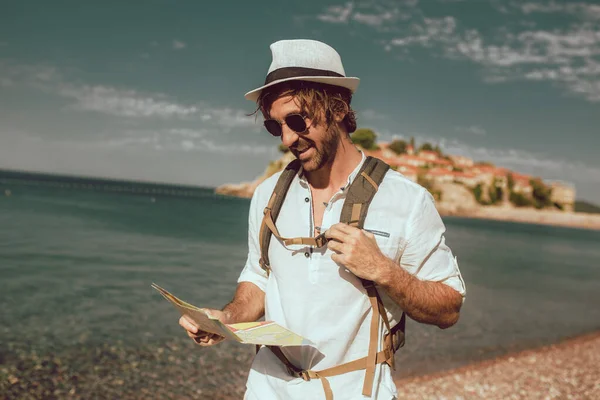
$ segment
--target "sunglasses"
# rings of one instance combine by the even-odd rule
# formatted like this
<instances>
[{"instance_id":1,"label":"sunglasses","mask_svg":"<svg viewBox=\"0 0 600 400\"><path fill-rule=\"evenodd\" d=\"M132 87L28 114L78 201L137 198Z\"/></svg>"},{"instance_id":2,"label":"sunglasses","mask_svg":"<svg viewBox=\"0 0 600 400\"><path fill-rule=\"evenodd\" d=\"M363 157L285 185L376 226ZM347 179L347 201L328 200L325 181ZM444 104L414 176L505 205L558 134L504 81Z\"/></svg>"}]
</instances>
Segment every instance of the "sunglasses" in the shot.
<instances>
[{"instance_id":1,"label":"sunglasses","mask_svg":"<svg viewBox=\"0 0 600 400\"><path fill-rule=\"evenodd\" d=\"M307 131L308 127L305 120L307 117L301 114L290 114L284 118L284 123L292 130L297 133L303 133ZM278 120L274 119L266 119L264 122L265 129L274 136L278 137L282 135L282 124Z\"/></svg>"}]
</instances>

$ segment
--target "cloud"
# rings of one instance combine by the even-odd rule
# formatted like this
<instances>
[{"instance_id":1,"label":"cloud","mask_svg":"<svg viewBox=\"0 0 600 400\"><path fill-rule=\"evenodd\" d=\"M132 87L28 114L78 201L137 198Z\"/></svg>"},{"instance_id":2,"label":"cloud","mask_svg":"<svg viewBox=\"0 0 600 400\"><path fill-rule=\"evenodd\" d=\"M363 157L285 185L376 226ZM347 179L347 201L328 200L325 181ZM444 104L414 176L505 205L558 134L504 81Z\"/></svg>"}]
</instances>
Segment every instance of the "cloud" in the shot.
<instances>
[{"instance_id":1,"label":"cloud","mask_svg":"<svg viewBox=\"0 0 600 400\"><path fill-rule=\"evenodd\" d=\"M517 35L506 37L503 45L486 44L479 32L470 31L452 48L446 50L450 58L465 58L485 67L485 82L496 83L519 80L532 81L547 81L557 84L568 92L594 102L600 101L600 63L597 59L600 54L600 30L584 24L561 32L540 30L522 32Z\"/></svg>"},{"instance_id":2,"label":"cloud","mask_svg":"<svg viewBox=\"0 0 600 400\"><path fill-rule=\"evenodd\" d=\"M144 95L139 93L134 90L123 90L105 86L94 86L84 85L80 86L70 85L61 85L58 92L61 96L77 100L70 107L77 110L93 111L115 116L128 117L159 117L164 118L176 116L190 116L199 112L198 107L184 105L165 99L166 95Z\"/></svg>"},{"instance_id":3,"label":"cloud","mask_svg":"<svg viewBox=\"0 0 600 400\"><path fill-rule=\"evenodd\" d=\"M227 155L245 154L250 155L258 155L265 154L275 156L278 151L276 145L267 145L238 142L229 142L223 143L223 140L228 140L215 129L202 129L198 130L186 128L170 128L168 129L156 130L148 129L126 130L121 132L120 136L107 139L101 137L94 145L124 148L129 147L142 148L140 147L152 148L156 150L175 151L183 151L188 152L192 151L205 152Z\"/></svg>"},{"instance_id":4,"label":"cloud","mask_svg":"<svg viewBox=\"0 0 600 400\"><path fill-rule=\"evenodd\" d=\"M186 43L177 40L173 40L172 44L172 48L176 50L180 50L186 47L187 47Z\"/></svg>"},{"instance_id":5,"label":"cloud","mask_svg":"<svg viewBox=\"0 0 600 400\"><path fill-rule=\"evenodd\" d=\"M359 25L365 25L380 31L391 31L395 30L395 24L399 21L407 21L414 13L420 11L416 7L419 0L404 0L401 2L390 0L379 0L381 1L361 2L348 2L341 5L335 5L327 7L324 11L315 17L322 22L333 24L347 24L353 22Z\"/></svg>"},{"instance_id":6,"label":"cloud","mask_svg":"<svg viewBox=\"0 0 600 400\"><path fill-rule=\"evenodd\" d=\"M456 27L456 22L455 17L447 16L445 17L436 19L434 18L424 18L422 24L413 24L410 29L411 31L408 35L391 39L386 46L386 50L390 51L392 47L399 47L417 45L428 47L437 42L444 42L455 33Z\"/></svg>"},{"instance_id":7,"label":"cloud","mask_svg":"<svg viewBox=\"0 0 600 400\"><path fill-rule=\"evenodd\" d=\"M460 21L452 15L429 17L418 7L418 2L404 3L393 3L385 0L360 3L354 2L329 7L317 18L324 22L339 24L354 22L378 33L376 42L389 52L398 52L404 56L417 48L426 48L432 56L438 56L457 61L468 61L481 67L483 81L492 84L516 81L549 82L571 95L580 97L591 102L600 102L600 9L600 5L581 2L519 2L503 3L493 0L489 3L492 7L491 13L500 12L514 16L517 21L509 25L487 26L485 33ZM553 30L537 29L536 21L528 18L533 13L553 13L561 16L562 24L555 24ZM400 24L399 19L410 19ZM506 21L506 17L496 20Z\"/></svg>"},{"instance_id":8,"label":"cloud","mask_svg":"<svg viewBox=\"0 0 600 400\"><path fill-rule=\"evenodd\" d=\"M333 6L328 7L322 14L317 15L317 19L318 19L324 22L339 24L343 24L347 23L352 13L353 7L353 2L349 2L343 5Z\"/></svg>"},{"instance_id":9,"label":"cloud","mask_svg":"<svg viewBox=\"0 0 600 400\"><path fill-rule=\"evenodd\" d=\"M206 121L213 121L221 127L230 128L257 128L259 125L253 116L248 116L244 111L233 109L228 107L218 108L213 108L209 107L202 110L203 114L201 118Z\"/></svg>"},{"instance_id":10,"label":"cloud","mask_svg":"<svg viewBox=\"0 0 600 400\"><path fill-rule=\"evenodd\" d=\"M12 84L18 84L26 81L28 84L38 86L42 84L59 80L62 77L57 68L46 64L30 65L18 64L9 60L0 60L0 75L3 79Z\"/></svg>"},{"instance_id":11,"label":"cloud","mask_svg":"<svg viewBox=\"0 0 600 400\"><path fill-rule=\"evenodd\" d=\"M380 120L387 119L387 116L372 109L366 109L366 110L358 112L357 113L357 117L358 119L365 118L371 120Z\"/></svg>"},{"instance_id":12,"label":"cloud","mask_svg":"<svg viewBox=\"0 0 600 400\"><path fill-rule=\"evenodd\" d=\"M562 3L558 3L555 1L550 1L548 2L513 2L511 6L521 10L524 14L539 13L557 13L572 14L585 19L600 19L600 5L594 4L589 4L582 2L572 2L570 1Z\"/></svg>"},{"instance_id":13,"label":"cloud","mask_svg":"<svg viewBox=\"0 0 600 400\"><path fill-rule=\"evenodd\" d=\"M129 118L146 119L150 118L199 120L209 125L218 127L226 131L236 128L258 129L259 125L252 116L247 116L244 111L225 106L221 107L216 107L206 103L186 104L180 102L167 94L159 93L149 93L127 88L119 88L103 85L80 84L71 82L66 79L63 73L53 66L43 65L24 65L0 61L0 85L5 87L19 85L31 87L55 95L72 100L67 109L78 111L95 112L111 116Z\"/></svg>"},{"instance_id":14,"label":"cloud","mask_svg":"<svg viewBox=\"0 0 600 400\"><path fill-rule=\"evenodd\" d=\"M473 125L466 127L457 127L454 129L458 132L461 132L482 136L486 135L487 133L485 129L481 127Z\"/></svg>"}]
</instances>

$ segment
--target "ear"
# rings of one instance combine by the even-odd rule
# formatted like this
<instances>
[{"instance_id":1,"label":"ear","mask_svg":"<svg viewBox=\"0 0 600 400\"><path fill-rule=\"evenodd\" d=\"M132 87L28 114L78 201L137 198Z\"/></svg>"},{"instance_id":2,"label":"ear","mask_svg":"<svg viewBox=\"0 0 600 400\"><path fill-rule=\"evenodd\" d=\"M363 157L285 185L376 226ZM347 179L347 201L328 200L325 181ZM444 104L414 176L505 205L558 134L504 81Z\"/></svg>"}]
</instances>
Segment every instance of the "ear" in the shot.
<instances>
[{"instance_id":1,"label":"ear","mask_svg":"<svg viewBox=\"0 0 600 400\"><path fill-rule=\"evenodd\" d=\"M344 105L344 109L334 113L334 121L337 123L341 123L344 119L349 111L348 106L347 104L343 103Z\"/></svg>"},{"instance_id":2,"label":"ear","mask_svg":"<svg viewBox=\"0 0 600 400\"><path fill-rule=\"evenodd\" d=\"M342 122L346 115L347 114L342 112L338 112L334 114L334 120L336 123L340 123Z\"/></svg>"}]
</instances>

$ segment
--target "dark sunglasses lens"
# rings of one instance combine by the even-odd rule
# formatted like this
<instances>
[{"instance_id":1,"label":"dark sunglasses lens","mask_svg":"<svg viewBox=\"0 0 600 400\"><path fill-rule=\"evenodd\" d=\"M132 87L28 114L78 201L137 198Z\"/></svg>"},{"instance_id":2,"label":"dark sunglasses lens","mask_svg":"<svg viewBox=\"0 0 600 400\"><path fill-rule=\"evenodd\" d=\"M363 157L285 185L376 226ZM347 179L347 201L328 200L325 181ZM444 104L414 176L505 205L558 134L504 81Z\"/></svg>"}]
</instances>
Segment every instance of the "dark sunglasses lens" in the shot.
<instances>
[{"instance_id":1,"label":"dark sunglasses lens","mask_svg":"<svg viewBox=\"0 0 600 400\"><path fill-rule=\"evenodd\" d=\"M281 126L276 120L264 120L264 125L268 132L272 134L274 136L281 136L282 133Z\"/></svg>"},{"instance_id":2,"label":"dark sunglasses lens","mask_svg":"<svg viewBox=\"0 0 600 400\"><path fill-rule=\"evenodd\" d=\"M295 132L298 133L302 133L306 131L307 127L304 118L300 115L291 115L285 118L287 126Z\"/></svg>"}]
</instances>

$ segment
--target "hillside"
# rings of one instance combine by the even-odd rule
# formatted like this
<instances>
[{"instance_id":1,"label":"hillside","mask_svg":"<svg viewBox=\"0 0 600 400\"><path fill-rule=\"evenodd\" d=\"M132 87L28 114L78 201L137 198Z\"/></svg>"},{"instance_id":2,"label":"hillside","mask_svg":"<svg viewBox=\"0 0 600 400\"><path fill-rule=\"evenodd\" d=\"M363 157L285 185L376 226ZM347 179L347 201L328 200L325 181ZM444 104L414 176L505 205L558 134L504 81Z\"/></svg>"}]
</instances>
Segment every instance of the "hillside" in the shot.
<instances>
[{"instance_id":1,"label":"hillside","mask_svg":"<svg viewBox=\"0 0 600 400\"><path fill-rule=\"evenodd\" d=\"M585 201L576 201L574 204L574 208L576 212L589 213L596 214L600 214L600 206L595 205Z\"/></svg>"}]
</instances>

